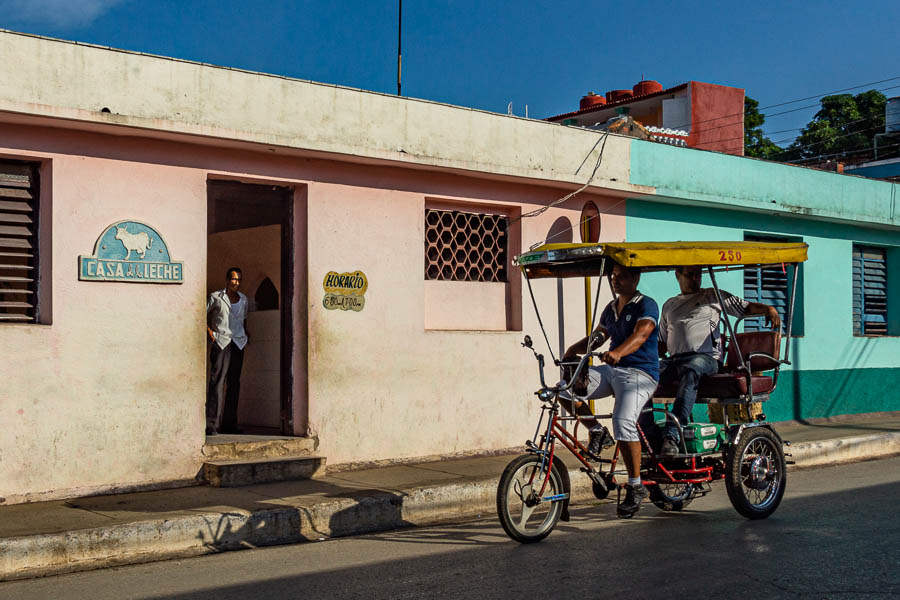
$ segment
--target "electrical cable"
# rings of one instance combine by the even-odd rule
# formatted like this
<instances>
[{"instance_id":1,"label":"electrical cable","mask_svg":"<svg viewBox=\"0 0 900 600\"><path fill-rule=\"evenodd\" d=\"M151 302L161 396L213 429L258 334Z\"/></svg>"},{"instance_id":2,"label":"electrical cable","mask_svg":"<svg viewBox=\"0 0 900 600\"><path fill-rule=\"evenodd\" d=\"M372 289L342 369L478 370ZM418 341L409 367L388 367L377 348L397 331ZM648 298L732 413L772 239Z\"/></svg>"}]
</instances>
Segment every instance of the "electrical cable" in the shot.
<instances>
[{"instance_id":1,"label":"electrical cable","mask_svg":"<svg viewBox=\"0 0 900 600\"><path fill-rule=\"evenodd\" d=\"M869 148L862 149L842 152L823 155L819 155L812 157L796 159L788 161L783 161L787 164L788 163L792 164L799 162L805 162L841 156L863 152L869 152L873 150ZM880 147L880 150L884 150L891 148L900 147L900 143Z\"/></svg>"},{"instance_id":2,"label":"electrical cable","mask_svg":"<svg viewBox=\"0 0 900 600\"><path fill-rule=\"evenodd\" d=\"M900 76L897 76L873 82L866 83L825 93L819 96L811 96L774 104L756 108L759 111L779 107L814 98L823 98L841 92L896 80L900 79ZM742 116L746 113L743 111L693 122L686 123L681 125L670 127L670 129L678 129L689 126L694 126L699 124L732 117ZM819 106L819 104L816 104L792 109L769 115L764 115L767 119L769 118ZM894 89L900 87L900 85L896 85L887 87L876 91L884 91ZM731 126L731 124L708 128L703 131L708 131L727 126Z\"/></svg>"},{"instance_id":3,"label":"electrical cable","mask_svg":"<svg viewBox=\"0 0 900 600\"><path fill-rule=\"evenodd\" d=\"M578 189L547 205L523 214L509 222L507 227L525 218L537 216L573 197L584 190L592 183L601 164L607 140L610 132L606 131L597 141L588 153L574 174L578 173L590 155L596 148L602 142L596 163L590 176L586 182Z\"/></svg>"},{"instance_id":4,"label":"electrical cable","mask_svg":"<svg viewBox=\"0 0 900 600\"><path fill-rule=\"evenodd\" d=\"M586 182L579 188L547 205L520 215L516 218L509 221L507 227L516 223L522 219L537 216L575 196L587 188L592 183L601 164L607 140L609 135L609 131L605 131L602 137L597 140L574 173L577 175L597 146L602 143L598 157L590 176ZM840 89L816 96L811 96L765 106L757 109L761 111L770 108L787 105L815 98L821 98L838 93L881 83L898 80L900 76ZM799 147L787 150L772 156L776 156L811 146L862 133L869 130L880 128L882 124L865 129L817 142L813 142ZM543 243L546 243L554 238L567 233L575 228L576 224L572 224L569 228L558 232L531 246L531 250ZM769 118L820 106L819 104L805 106L762 116ZM626 201L623 199L601 211L597 215L587 218L588 222L595 218L599 219L601 215L606 213ZM687 124L692 125L745 114L741 112L712 118ZM844 155L868 150L868 149L825 155L818 158L825 158L832 156ZM873 119L878 117L868 117L843 124L842 127L864 121ZM724 127L732 126L736 124L727 124L703 130L705 132ZM737 138L726 138L715 142L722 142L740 139L744 141L744 136ZM884 91L900 87L899 85L887 87L876 91ZM804 129L802 128L793 128L773 133L785 132ZM811 160L816 157L785 162L793 163L802 160ZM885 149L900 145L896 144L884 147ZM577 226L581 225L580 220ZM681 127L673 127L677 129Z\"/></svg>"},{"instance_id":5,"label":"electrical cable","mask_svg":"<svg viewBox=\"0 0 900 600\"><path fill-rule=\"evenodd\" d=\"M847 122L840 125L841 128L858 123L878 119L883 119L883 115L876 115ZM719 140L712 140L713 142L720 143L735 140L744 140L746 136L739 136L737 137L724 138ZM884 126L882 122L881 124L865 129L860 130L856 132L852 132L846 135L851 135L872 129L878 129ZM788 138L772 142L776 145L794 140L800 136L796 136L793 138ZM802 130L806 128L806 126L795 128L785 130L781 130L784 132L798 130ZM716 129L721 127L717 127L715 128L705 129L703 133ZM779 154L787 152L788 148L783 151ZM763 132L764 135L770 135L772 134ZM810 144L820 143L822 142L814 142ZM888 90L892 88L884 88ZM779 132L771 132L775 134Z\"/></svg>"},{"instance_id":6,"label":"electrical cable","mask_svg":"<svg viewBox=\"0 0 900 600\"><path fill-rule=\"evenodd\" d=\"M802 110L822 106L819 104L814 104L801 107L768 115L761 115L766 119ZM730 117L742 116L746 114L742 112L708 119L699 121L689 125L693 126L697 124L725 118ZM727 127L732 127L742 123L735 122L702 129L704 133ZM881 92L891 90L900 87L899 85L889 87L875 90ZM765 132L764 135L772 135ZM672 129L677 129L680 127L675 127ZM727 138L730 139L739 139L737 138ZM788 104L787 102L780 105ZM796 129L803 129L802 128L794 128Z\"/></svg>"}]
</instances>

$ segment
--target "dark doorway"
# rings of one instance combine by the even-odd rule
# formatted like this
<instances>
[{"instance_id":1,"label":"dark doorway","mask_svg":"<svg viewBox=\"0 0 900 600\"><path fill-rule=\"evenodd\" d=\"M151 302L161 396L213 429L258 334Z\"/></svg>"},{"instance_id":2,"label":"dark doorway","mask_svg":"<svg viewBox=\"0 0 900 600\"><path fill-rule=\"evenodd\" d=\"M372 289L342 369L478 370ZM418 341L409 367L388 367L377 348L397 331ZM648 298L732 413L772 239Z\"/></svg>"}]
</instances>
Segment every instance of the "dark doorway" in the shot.
<instances>
[{"instance_id":1,"label":"dark doorway","mask_svg":"<svg viewBox=\"0 0 900 600\"><path fill-rule=\"evenodd\" d=\"M293 299L293 189L286 187L215 180L210 180L207 185L208 201L207 292L211 293L224 287L226 270L233 265L243 269L242 291L250 302L247 323L249 342L245 349L238 414L238 428L247 434L293 435L292 361L293 335L292 311Z\"/></svg>"}]
</instances>

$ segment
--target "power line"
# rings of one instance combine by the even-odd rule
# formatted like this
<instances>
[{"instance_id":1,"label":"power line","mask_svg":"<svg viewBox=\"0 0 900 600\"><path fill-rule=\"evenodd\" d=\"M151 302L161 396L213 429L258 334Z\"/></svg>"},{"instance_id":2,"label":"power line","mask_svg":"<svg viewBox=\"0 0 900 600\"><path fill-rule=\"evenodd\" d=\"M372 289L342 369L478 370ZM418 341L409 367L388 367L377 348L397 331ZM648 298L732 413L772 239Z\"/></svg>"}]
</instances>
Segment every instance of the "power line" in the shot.
<instances>
[{"instance_id":1,"label":"power line","mask_svg":"<svg viewBox=\"0 0 900 600\"><path fill-rule=\"evenodd\" d=\"M830 95L859 88L895 80L900 79L900 77L894 77L886 79L850 87L835 91L808 97L802 98L788 102L768 106L762 108L771 108L815 98L819 98ZM892 89L891 87L886 89ZM896 87L900 87L900 86L893 86Z\"/></svg>"},{"instance_id":2,"label":"power line","mask_svg":"<svg viewBox=\"0 0 900 600\"><path fill-rule=\"evenodd\" d=\"M805 162L824 159L834 157L871 151L872 149L867 148L856 150L832 153L832 154L819 155L811 157L796 159L788 161L783 161L787 164L791 164L799 162ZM900 147L900 143L883 146L881 149Z\"/></svg>"},{"instance_id":3,"label":"power line","mask_svg":"<svg viewBox=\"0 0 900 600\"><path fill-rule=\"evenodd\" d=\"M808 147L833 141L854 135L862 134L866 132L882 128L883 124L870 127L847 133L841 135L831 136L819 141L811 142L795 147L787 149L780 153L781 154L791 151L799 150ZM790 139L786 139L778 142L772 142L777 144L787 141L790 141Z\"/></svg>"},{"instance_id":4,"label":"power line","mask_svg":"<svg viewBox=\"0 0 900 600\"><path fill-rule=\"evenodd\" d=\"M883 115L876 115L847 122L840 125L842 128L853 124L876 119L883 119ZM763 132L763 135L768 136L777 133L799 130L803 130L806 126L794 128L772 132ZM735 140L743 140L746 136L738 136L711 141L719 143ZM881 128L883 124L849 133L848 136L857 133L861 133L868 130ZM796 139L796 135L794 138L788 138L772 142L776 145ZM900 86L900 85L882 89L876 91L885 91ZM704 129L704 133L716 129L720 128L724 126L714 128ZM813 142L817 144L822 142Z\"/></svg>"},{"instance_id":5,"label":"power line","mask_svg":"<svg viewBox=\"0 0 900 600\"><path fill-rule=\"evenodd\" d=\"M813 105L809 105L769 115L763 115L766 119L810 108L820 107L820 103ZM726 127L731 127L739 124L736 122L723 125L703 129L703 133ZM736 116L739 114L743 115L745 113L735 113L735 114L718 117L696 122L697 123L701 123L715 120L723 118L727 116ZM879 89L874 91L882 92L897 88L900 88L900 85ZM796 129L803 129L802 128L793 128ZM784 131L791 131L792 129ZM783 105L788 103L782 103Z\"/></svg>"},{"instance_id":6,"label":"power line","mask_svg":"<svg viewBox=\"0 0 900 600\"><path fill-rule=\"evenodd\" d=\"M764 110L816 98L821 98L844 91L855 89L886 82L898 80L900 76L897 76L873 82L866 83L825 93L819 96L811 96L774 104L757 108L758 112ZM676 129L680 128L737 116L742 116L746 113L742 110L741 112L734 113L711 118L699 121L682 124L671 128ZM769 115L763 115L767 118L781 115L819 106L815 104L783 111ZM895 85L877 91L884 91L900 87L900 85ZM704 131L708 131L722 127L729 126L731 124L707 129Z\"/></svg>"}]
</instances>

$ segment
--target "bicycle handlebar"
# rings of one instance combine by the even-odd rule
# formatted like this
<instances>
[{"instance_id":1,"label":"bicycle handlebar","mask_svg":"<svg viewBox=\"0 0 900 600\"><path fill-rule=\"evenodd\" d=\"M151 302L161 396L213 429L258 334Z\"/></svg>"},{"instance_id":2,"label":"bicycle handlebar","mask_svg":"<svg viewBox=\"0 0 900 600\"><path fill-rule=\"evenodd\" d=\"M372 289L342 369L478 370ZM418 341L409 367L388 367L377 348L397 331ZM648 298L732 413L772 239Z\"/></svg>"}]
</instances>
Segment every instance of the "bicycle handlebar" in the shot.
<instances>
[{"instance_id":1,"label":"bicycle handlebar","mask_svg":"<svg viewBox=\"0 0 900 600\"><path fill-rule=\"evenodd\" d=\"M545 381L544 368L544 364L545 360L543 355L536 352L529 346L523 343L523 346L529 347L533 352L539 364L539 372L542 389L546 389L555 393L566 391L572 387L587 364L589 358L594 357L602 360L602 353L594 352L589 352L583 355L581 359L576 363L575 361L568 361L554 360L555 366L569 366L576 364L578 365L568 381L565 385L548 386Z\"/></svg>"}]
</instances>

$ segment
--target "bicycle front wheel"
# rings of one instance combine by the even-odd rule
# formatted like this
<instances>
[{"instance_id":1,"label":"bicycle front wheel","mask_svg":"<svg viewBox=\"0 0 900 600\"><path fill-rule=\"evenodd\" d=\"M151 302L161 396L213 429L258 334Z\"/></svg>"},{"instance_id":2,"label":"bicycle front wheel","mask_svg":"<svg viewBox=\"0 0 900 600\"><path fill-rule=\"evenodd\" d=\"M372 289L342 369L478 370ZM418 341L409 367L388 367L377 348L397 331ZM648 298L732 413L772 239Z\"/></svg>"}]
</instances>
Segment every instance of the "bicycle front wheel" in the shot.
<instances>
[{"instance_id":1,"label":"bicycle front wheel","mask_svg":"<svg viewBox=\"0 0 900 600\"><path fill-rule=\"evenodd\" d=\"M497 495L497 506L500 522L505 532L513 539L522 543L539 542L551 532L560 518L563 507L563 495L569 492L563 489L562 479L555 465L545 463L541 468L541 458L535 455L527 454L516 458L506 467L499 481ZM543 485L546 478L547 486Z\"/></svg>"}]
</instances>

